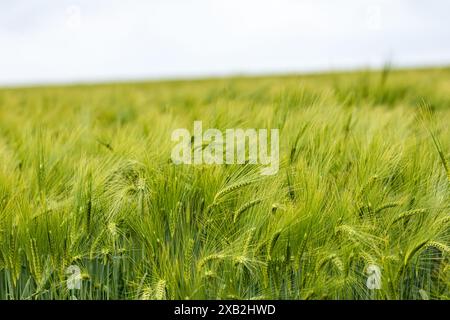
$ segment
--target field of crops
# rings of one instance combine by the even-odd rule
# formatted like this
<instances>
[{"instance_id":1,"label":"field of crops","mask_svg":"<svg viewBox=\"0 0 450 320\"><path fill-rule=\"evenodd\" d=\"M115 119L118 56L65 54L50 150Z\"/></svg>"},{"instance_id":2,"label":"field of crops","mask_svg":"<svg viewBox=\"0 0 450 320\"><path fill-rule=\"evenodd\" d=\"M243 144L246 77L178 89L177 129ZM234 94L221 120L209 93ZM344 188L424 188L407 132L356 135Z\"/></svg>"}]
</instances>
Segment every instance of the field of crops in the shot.
<instances>
[{"instance_id":1,"label":"field of crops","mask_svg":"<svg viewBox=\"0 0 450 320\"><path fill-rule=\"evenodd\" d=\"M388 68L379 72L361 72L315 75L244 78L0 89L0 299L450 299L450 68L394 71ZM195 120L202 120L204 128L279 128L280 167L277 174L262 176L258 164L196 165L174 165L171 160L171 133L178 128L192 129ZM377 288L371 287L370 277L377 277Z\"/></svg>"}]
</instances>

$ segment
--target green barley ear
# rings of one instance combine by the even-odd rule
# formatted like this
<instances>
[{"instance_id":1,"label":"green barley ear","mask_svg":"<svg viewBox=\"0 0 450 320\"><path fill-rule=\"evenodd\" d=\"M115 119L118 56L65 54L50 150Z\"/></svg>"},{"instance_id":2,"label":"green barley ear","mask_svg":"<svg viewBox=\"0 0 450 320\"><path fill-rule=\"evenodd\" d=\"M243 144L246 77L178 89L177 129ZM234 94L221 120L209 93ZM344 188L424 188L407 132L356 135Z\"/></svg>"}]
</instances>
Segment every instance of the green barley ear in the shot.
<instances>
[{"instance_id":1,"label":"green barley ear","mask_svg":"<svg viewBox=\"0 0 450 320\"><path fill-rule=\"evenodd\" d=\"M20 255L22 250L17 244L15 235L17 231L15 227L13 227L13 231L11 231L10 235L9 252L6 251L4 252L7 254L9 253L9 256L5 257L8 266L11 270L11 274L13 285L16 286L18 280L19 280L21 269L21 255Z\"/></svg>"},{"instance_id":2,"label":"green barley ear","mask_svg":"<svg viewBox=\"0 0 450 320\"><path fill-rule=\"evenodd\" d=\"M186 247L185 246L184 257L183 265L184 269L184 275L186 279L186 280L190 280L192 263L193 259L194 251L194 239L190 238Z\"/></svg>"},{"instance_id":3,"label":"green barley ear","mask_svg":"<svg viewBox=\"0 0 450 320\"><path fill-rule=\"evenodd\" d=\"M427 247L432 247L442 252L440 253L446 254L450 254L450 247L442 243L434 241L430 241L424 246Z\"/></svg>"},{"instance_id":4,"label":"green barley ear","mask_svg":"<svg viewBox=\"0 0 450 320\"><path fill-rule=\"evenodd\" d=\"M169 231L172 238L173 238L175 234L176 224L180 215L179 214L182 210L183 205L181 201L178 201L174 209L171 209L169 213L169 218L168 216L169 221L168 226L169 224Z\"/></svg>"},{"instance_id":5,"label":"green barley ear","mask_svg":"<svg viewBox=\"0 0 450 320\"><path fill-rule=\"evenodd\" d=\"M426 248L432 247L437 249L443 253L441 254L450 254L450 248L446 245L442 243L439 242L426 240L422 242L417 245L405 255L404 262L404 263L401 269L400 268L399 276L401 275L410 261L411 261L415 254L422 250Z\"/></svg>"},{"instance_id":6,"label":"green barley ear","mask_svg":"<svg viewBox=\"0 0 450 320\"><path fill-rule=\"evenodd\" d=\"M429 296L428 294L425 290L421 289L419 289L419 293L422 300L429 300Z\"/></svg>"},{"instance_id":7,"label":"green barley ear","mask_svg":"<svg viewBox=\"0 0 450 320\"><path fill-rule=\"evenodd\" d=\"M357 231L355 230L351 227L347 225L341 225L335 228L335 235L344 234L351 238L357 234Z\"/></svg>"},{"instance_id":8,"label":"green barley ear","mask_svg":"<svg viewBox=\"0 0 450 320\"><path fill-rule=\"evenodd\" d=\"M444 217L445 218L440 219L439 223L442 225L444 225L450 222L450 214Z\"/></svg>"},{"instance_id":9,"label":"green barley ear","mask_svg":"<svg viewBox=\"0 0 450 320\"><path fill-rule=\"evenodd\" d=\"M337 256L336 256L331 260L337 269L342 273L346 272L345 271L344 263L343 262L341 258Z\"/></svg>"},{"instance_id":10,"label":"green barley ear","mask_svg":"<svg viewBox=\"0 0 450 320\"><path fill-rule=\"evenodd\" d=\"M210 261L218 260L220 261L225 259L227 257L223 254L219 253L220 254L212 254L208 256L203 258L199 261L198 266L199 269L203 268L204 265Z\"/></svg>"},{"instance_id":11,"label":"green barley ear","mask_svg":"<svg viewBox=\"0 0 450 320\"><path fill-rule=\"evenodd\" d=\"M387 209L394 208L399 206L402 205L402 202L398 201L399 202L392 202L386 203L376 208L374 212L375 214Z\"/></svg>"},{"instance_id":12,"label":"green barley ear","mask_svg":"<svg viewBox=\"0 0 450 320\"><path fill-rule=\"evenodd\" d=\"M245 256L246 256L250 247L250 245L254 235L256 229L255 228L251 228L248 233L247 237L245 239L243 246L242 255Z\"/></svg>"},{"instance_id":13,"label":"green barley ear","mask_svg":"<svg viewBox=\"0 0 450 320\"><path fill-rule=\"evenodd\" d=\"M140 299L141 300L151 300L152 295L153 291L151 287L146 287L142 289L142 293Z\"/></svg>"},{"instance_id":14,"label":"green barley ear","mask_svg":"<svg viewBox=\"0 0 450 320\"><path fill-rule=\"evenodd\" d=\"M167 295L166 290L166 281L162 279L157 282L153 291L154 293L154 298L157 300L165 300Z\"/></svg>"},{"instance_id":15,"label":"green barley ear","mask_svg":"<svg viewBox=\"0 0 450 320\"><path fill-rule=\"evenodd\" d=\"M41 279L42 271L41 263L40 262L39 255L37 251L37 246L36 239L32 238L30 241L31 262L32 269L37 283L40 283Z\"/></svg>"},{"instance_id":16,"label":"green barley ear","mask_svg":"<svg viewBox=\"0 0 450 320\"><path fill-rule=\"evenodd\" d=\"M257 296L254 296L248 299L251 300L268 300L269 298L269 296L261 295Z\"/></svg>"},{"instance_id":17,"label":"green barley ear","mask_svg":"<svg viewBox=\"0 0 450 320\"><path fill-rule=\"evenodd\" d=\"M427 212L426 209L415 209L413 210L409 210L400 214L399 216L395 218L391 224L392 225L396 223L401 220L409 218L413 216L414 216L426 213Z\"/></svg>"},{"instance_id":18,"label":"green barley ear","mask_svg":"<svg viewBox=\"0 0 450 320\"><path fill-rule=\"evenodd\" d=\"M316 269L316 273L320 273L321 269L328 263L330 262L338 269L340 273L343 273L345 269L342 260L335 254L330 254L330 255L320 260L318 264Z\"/></svg>"},{"instance_id":19,"label":"green barley ear","mask_svg":"<svg viewBox=\"0 0 450 320\"><path fill-rule=\"evenodd\" d=\"M220 190L219 191L215 196L213 202L215 204L219 203L220 200L227 195L232 193L240 189L253 183L254 181L253 179L249 179L243 181L234 183Z\"/></svg>"},{"instance_id":20,"label":"green barley ear","mask_svg":"<svg viewBox=\"0 0 450 320\"><path fill-rule=\"evenodd\" d=\"M241 214L252 207L260 203L261 203L262 200L260 199L256 199L251 201L250 201L241 206L238 210L235 211L233 219L233 221L235 224Z\"/></svg>"},{"instance_id":21,"label":"green barley ear","mask_svg":"<svg viewBox=\"0 0 450 320\"><path fill-rule=\"evenodd\" d=\"M364 262L366 266L366 267L371 265L375 265L375 259L367 252L363 252L359 253L359 255Z\"/></svg>"}]
</instances>

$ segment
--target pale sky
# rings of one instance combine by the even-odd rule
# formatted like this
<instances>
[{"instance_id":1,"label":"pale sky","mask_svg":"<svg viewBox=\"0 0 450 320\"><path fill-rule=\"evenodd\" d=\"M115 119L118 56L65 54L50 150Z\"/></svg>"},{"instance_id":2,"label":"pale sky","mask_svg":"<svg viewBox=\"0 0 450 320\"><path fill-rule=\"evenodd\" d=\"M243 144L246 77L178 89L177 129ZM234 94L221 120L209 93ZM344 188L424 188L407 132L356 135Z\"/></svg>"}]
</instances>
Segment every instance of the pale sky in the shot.
<instances>
[{"instance_id":1,"label":"pale sky","mask_svg":"<svg viewBox=\"0 0 450 320\"><path fill-rule=\"evenodd\" d=\"M218 76L240 74L288 73L376 67L390 61L395 66L450 65L450 1L440 0L269 0L83 0L76 1L56 0L0 0L0 85L85 82L142 79Z\"/></svg>"}]
</instances>

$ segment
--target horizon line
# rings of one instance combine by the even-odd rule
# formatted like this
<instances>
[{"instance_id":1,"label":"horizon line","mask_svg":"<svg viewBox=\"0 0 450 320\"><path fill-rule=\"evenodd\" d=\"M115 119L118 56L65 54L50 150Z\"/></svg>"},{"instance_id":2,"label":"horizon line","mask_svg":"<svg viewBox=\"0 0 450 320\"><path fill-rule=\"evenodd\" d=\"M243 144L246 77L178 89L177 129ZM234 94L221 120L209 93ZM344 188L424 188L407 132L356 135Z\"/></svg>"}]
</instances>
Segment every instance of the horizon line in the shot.
<instances>
[{"instance_id":1,"label":"horizon line","mask_svg":"<svg viewBox=\"0 0 450 320\"><path fill-rule=\"evenodd\" d=\"M372 72L379 72L387 68L393 71L397 71L437 69L437 70L450 68L450 63L428 63L407 65L392 64L388 61L381 66L373 66L367 65L344 68L318 68L310 70L293 70L253 71L241 72L237 71L210 73L211 74L201 72L183 75L139 76L95 77L83 79L63 80L41 80L10 83L0 83L0 90L23 89L27 89L51 87L70 87L104 85L124 84L145 83L169 83L195 81L202 81L227 79L246 78L283 77L310 76L345 73Z\"/></svg>"}]
</instances>

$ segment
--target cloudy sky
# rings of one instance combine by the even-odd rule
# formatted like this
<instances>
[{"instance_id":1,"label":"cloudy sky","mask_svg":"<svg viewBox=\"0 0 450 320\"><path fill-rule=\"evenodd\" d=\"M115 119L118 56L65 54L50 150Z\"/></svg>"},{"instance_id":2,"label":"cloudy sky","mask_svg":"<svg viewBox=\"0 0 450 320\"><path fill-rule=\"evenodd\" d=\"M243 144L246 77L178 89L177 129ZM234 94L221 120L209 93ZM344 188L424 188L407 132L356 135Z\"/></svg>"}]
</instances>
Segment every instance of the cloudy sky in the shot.
<instances>
[{"instance_id":1,"label":"cloudy sky","mask_svg":"<svg viewBox=\"0 0 450 320\"><path fill-rule=\"evenodd\" d=\"M440 0L255 0L83 0L76 1L56 0L0 0L0 85L162 78L197 77L236 74L303 72L357 68L378 67L387 62L401 66L450 65L450 1Z\"/></svg>"}]
</instances>

